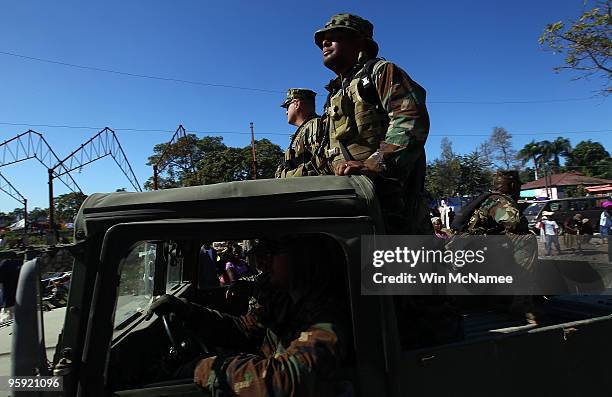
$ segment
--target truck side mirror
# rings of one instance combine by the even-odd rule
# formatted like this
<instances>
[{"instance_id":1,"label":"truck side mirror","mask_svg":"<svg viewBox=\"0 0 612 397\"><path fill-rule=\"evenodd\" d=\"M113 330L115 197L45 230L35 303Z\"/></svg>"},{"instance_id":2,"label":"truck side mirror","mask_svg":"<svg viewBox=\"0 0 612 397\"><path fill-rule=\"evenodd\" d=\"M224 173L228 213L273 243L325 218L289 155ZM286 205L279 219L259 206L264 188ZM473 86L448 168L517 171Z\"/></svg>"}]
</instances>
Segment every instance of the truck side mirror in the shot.
<instances>
[{"instance_id":1,"label":"truck side mirror","mask_svg":"<svg viewBox=\"0 0 612 397\"><path fill-rule=\"evenodd\" d=\"M11 364L11 376L29 376L40 375L49 376L50 372L47 363L45 347L40 285L40 272L37 259L33 259L24 263L21 269L17 287L13 326Z\"/></svg>"}]
</instances>

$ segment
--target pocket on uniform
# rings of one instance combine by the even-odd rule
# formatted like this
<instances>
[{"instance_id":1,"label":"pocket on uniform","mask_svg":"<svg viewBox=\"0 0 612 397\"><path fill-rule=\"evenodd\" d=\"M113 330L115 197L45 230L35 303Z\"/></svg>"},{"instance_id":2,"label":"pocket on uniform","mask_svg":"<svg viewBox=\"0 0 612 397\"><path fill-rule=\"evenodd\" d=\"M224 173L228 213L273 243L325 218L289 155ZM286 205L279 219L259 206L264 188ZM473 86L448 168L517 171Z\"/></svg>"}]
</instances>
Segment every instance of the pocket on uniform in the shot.
<instances>
[{"instance_id":1,"label":"pocket on uniform","mask_svg":"<svg viewBox=\"0 0 612 397\"><path fill-rule=\"evenodd\" d=\"M337 140L346 141L353 138L357 135L357 129L354 117L354 106L351 100L346 96L342 95L338 95L331 99L329 108L330 130L330 138Z\"/></svg>"}]
</instances>

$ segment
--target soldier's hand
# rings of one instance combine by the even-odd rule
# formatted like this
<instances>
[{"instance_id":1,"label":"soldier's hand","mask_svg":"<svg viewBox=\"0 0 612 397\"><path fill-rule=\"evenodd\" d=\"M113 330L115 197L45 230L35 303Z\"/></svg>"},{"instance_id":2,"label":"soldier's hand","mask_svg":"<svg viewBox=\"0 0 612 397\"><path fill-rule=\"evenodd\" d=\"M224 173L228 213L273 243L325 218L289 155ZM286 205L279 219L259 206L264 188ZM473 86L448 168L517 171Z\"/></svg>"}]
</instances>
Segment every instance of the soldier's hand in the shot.
<instances>
[{"instance_id":1,"label":"soldier's hand","mask_svg":"<svg viewBox=\"0 0 612 397\"><path fill-rule=\"evenodd\" d=\"M152 302L149 307L145 315L145 320L149 320L153 314L157 314L158 316L162 316L170 313L174 313L180 316L184 316L188 314L190 310L190 305L186 299L180 299L171 295L164 294Z\"/></svg>"},{"instance_id":2,"label":"soldier's hand","mask_svg":"<svg viewBox=\"0 0 612 397\"><path fill-rule=\"evenodd\" d=\"M230 284L226 292L226 299L231 300L242 297L248 297L252 295L255 284L256 283L252 281L242 280L239 279Z\"/></svg>"},{"instance_id":3,"label":"soldier's hand","mask_svg":"<svg viewBox=\"0 0 612 397\"><path fill-rule=\"evenodd\" d=\"M365 175L371 178L378 176L378 170L372 168L367 164L363 162L359 161L352 160L341 163L337 166L335 170L335 174L339 176L348 175Z\"/></svg>"}]
</instances>

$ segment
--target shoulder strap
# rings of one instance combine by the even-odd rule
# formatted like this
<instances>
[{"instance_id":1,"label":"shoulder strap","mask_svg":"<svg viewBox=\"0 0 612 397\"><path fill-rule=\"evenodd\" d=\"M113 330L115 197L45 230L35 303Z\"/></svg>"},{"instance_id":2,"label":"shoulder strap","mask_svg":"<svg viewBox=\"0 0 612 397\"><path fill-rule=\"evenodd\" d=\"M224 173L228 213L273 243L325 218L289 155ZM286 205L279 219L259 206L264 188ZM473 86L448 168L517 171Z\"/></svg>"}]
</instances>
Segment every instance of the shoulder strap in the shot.
<instances>
[{"instance_id":1,"label":"shoulder strap","mask_svg":"<svg viewBox=\"0 0 612 397\"><path fill-rule=\"evenodd\" d=\"M488 198L494 193L491 192L485 192L480 195L475 199L464 207L462 208L461 212L456 215L451 225L451 229L460 232L465 232L467 228L470 219L474 211Z\"/></svg>"},{"instance_id":2,"label":"shoulder strap","mask_svg":"<svg viewBox=\"0 0 612 397\"><path fill-rule=\"evenodd\" d=\"M374 58L367 61L355 77L359 79L359 84L361 88L360 94L365 101L369 103L374 104L381 110L383 109L382 102L375 85L374 72L374 68L377 63L385 59L380 58Z\"/></svg>"}]
</instances>

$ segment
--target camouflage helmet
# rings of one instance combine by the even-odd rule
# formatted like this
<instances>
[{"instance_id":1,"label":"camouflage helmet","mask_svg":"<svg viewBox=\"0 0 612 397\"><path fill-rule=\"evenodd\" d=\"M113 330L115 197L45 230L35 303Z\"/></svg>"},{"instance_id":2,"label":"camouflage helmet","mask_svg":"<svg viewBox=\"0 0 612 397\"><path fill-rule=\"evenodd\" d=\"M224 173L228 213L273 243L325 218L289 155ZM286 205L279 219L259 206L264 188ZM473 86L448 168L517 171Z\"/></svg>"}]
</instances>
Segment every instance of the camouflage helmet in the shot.
<instances>
[{"instance_id":1,"label":"camouflage helmet","mask_svg":"<svg viewBox=\"0 0 612 397\"><path fill-rule=\"evenodd\" d=\"M324 28L317 30L314 35L315 44L320 48L322 48L324 33L336 29L343 29L352 31L365 40L368 47L367 51L370 57L377 57L379 48L378 45L373 39L373 25L368 20L353 14L343 13L332 16L330 20L326 23Z\"/></svg>"},{"instance_id":2,"label":"camouflage helmet","mask_svg":"<svg viewBox=\"0 0 612 397\"><path fill-rule=\"evenodd\" d=\"M521 183L519 173L517 170L498 170L494 178L494 186L498 186L501 184L506 184L513 187L515 189L519 189L520 191Z\"/></svg>"},{"instance_id":3,"label":"camouflage helmet","mask_svg":"<svg viewBox=\"0 0 612 397\"><path fill-rule=\"evenodd\" d=\"M314 91L308 89L302 88L290 88L287 92L286 99L282 102L280 106L286 109L292 101L296 99L311 101L314 103L316 94Z\"/></svg>"}]
</instances>

